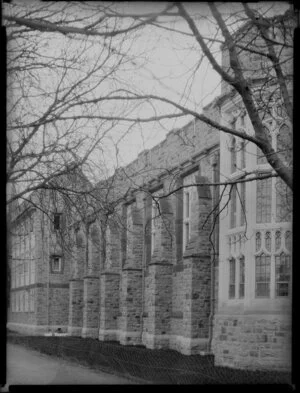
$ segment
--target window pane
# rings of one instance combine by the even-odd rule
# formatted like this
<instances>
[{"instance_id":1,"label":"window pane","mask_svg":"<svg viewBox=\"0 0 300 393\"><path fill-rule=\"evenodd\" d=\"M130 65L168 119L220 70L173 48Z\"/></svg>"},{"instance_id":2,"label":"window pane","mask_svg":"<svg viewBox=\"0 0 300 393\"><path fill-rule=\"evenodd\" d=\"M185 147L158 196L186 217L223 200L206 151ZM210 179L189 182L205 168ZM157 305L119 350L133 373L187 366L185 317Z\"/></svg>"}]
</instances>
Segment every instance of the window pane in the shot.
<instances>
[{"instance_id":1,"label":"window pane","mask_svg":"<svg viewBox=\"0 0 300 393\"><path fill-rule=\"evenodd\" d=\"M269 296L269 292L270 288L269 286L270 278L270 263L271 259L270 256L267 256L263 254L260 255L255 258L256 266L256 295L257 297L264 296Z\"/></svg>"},{"instance_id":2,"label":"window pane","mask_svg":"<svg viewBox=\"0 0 300 393\"><path fill-rule=\"evenodd\" d=\"M267 251L271 252L271 234L268 230L265 234L265 246Z\"/></svg>"},{"instance_id":3,"label":"window pane","mask_svg":"<svg viewBox=\"0 0 300 393\"><path fill-rule=\"evenodd\" d=\"M292 235L291 231L286 231L285 236L285 245L286 249L290 252L292 251Z\"/></svg>"},{"instance_id":4,"label":"window pane","mask_svg":"<svg viewBox=\"0 0 300 393\"><path fill-rule=\"evenodd\" d=\"M260 232L256 232L256 252L260 250L261 246L261 234Z\"/></svg>"},{"instance_id":5,"label":"window pane","mask_svg":"<svg viewBox=\"0 0 300 393\"><path fill-rule=\"evenodd\" d=\"M275 257L276 271L276 295L279 296L288 296L289 294L290 269L290 256L283 253L280 254Z\"/></svg>"},{"instance_id":6,"label":"window pane","mask_svg":"<svg viewBox=\"0 0 300 393\"><path fill-rule=\"evenodd\" d=\"M267 223L271 222L271 211L272 195L271 193L272 179L270 178L266 179L258 180L256 182L257 187L256 210L256 222L259 223Z\"/></svg>"},{"instance_id":7,"label":"window pane","mask_svg":"<svg viewBox=\"0 0 300 393\"><path fill-rule=\"evenodd\" d=\"M281 245L281 233L280 231L276 231L275 236L275 249L276 251L280 249Z\"/></svg>"},{"instance_id":8,"label":"window pane","mask_svg":"<svg viewBox=\"0 0 300 393\"><path fill-rule=\"evenodd\" d=\"M236 269L235 260L233 257L229 262L229 298L234 298L235 296L235 273Z\"/></svg>"}]
</instances>

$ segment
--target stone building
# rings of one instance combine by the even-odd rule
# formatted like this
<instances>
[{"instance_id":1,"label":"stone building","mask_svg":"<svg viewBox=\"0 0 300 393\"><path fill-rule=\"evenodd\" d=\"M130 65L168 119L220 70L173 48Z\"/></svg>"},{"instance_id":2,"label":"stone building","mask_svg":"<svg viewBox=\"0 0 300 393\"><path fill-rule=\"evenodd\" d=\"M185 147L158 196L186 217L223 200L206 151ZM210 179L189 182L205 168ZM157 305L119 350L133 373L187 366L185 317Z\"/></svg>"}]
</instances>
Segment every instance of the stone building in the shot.
<instances>
[{"instance_id":1,"label":"stone building","mask_svg":"<svg viewBox=\"0 0 300 393\"><path fill-rule=\"evenodd\" d=\"M54 205L49 202L47 212L25 205L13 220L13 229L18 235L12 246L11 273L11 298L8 323L10 329L39 334L59 328L71 335L105 340L115 340L124 345L144 345L148 348L170 348L185 354L214 353L215 364L241 368L289 369L291 365L291 195L282 182L275 177L243 183L225 189L207 185L228 180L240 180L246 171L261 174L272 173L272 169L255 145L219 132L201 121L194 120L181 129L169 132L165 140L150 150L144 151L128 166L118 169L111 178L98 184L99 212L69 222L64 200ZM204 114L220 123L251 134L254 130L238 97L224 85L220 96L204 109ZM269 131L275 151L279 151L285 163L290 164L291 125L286 119L279 100L274 96L265 112L264 123ZM248 76L258 88L262 86L263 75L258 75L252 61ZM226 67L226 48L223 52L223 66Z\"/></svg>"}]
</instances>

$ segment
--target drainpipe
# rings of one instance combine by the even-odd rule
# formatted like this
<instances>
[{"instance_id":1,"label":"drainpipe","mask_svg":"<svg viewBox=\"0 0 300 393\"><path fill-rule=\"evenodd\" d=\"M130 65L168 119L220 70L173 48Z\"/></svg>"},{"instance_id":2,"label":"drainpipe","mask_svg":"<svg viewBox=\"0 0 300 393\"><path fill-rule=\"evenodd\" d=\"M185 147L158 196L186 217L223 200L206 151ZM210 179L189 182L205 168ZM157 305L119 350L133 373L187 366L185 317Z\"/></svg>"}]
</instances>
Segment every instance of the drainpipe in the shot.
<instances>
[{"instance_id":1,"label":"drainpipe","mask_svg":"<svg viewBox=\"0 0 300 393\"><path fill-rule=\"evenodd\" d=\"M210 299L210 304L209 327L208 352L208 353L212 353L212 349L211 347L213 335L213 326L215 303L215 262L218 255L218 249L214 250L211 246L210 258L211 270L211 276ZM216 245L218 226L216 219L217 212L214 210L212 215L213 225L215 225L212 235L212 240L214 247ZM217 169L218 159L216 153L212 159L213 174L212 179L213 183L216 183L218 179L217 174ZM214 209L217 203L217 199L218 195L217 190L217 186L212 186L212 208Z\"/></svg>"}]
</instances>

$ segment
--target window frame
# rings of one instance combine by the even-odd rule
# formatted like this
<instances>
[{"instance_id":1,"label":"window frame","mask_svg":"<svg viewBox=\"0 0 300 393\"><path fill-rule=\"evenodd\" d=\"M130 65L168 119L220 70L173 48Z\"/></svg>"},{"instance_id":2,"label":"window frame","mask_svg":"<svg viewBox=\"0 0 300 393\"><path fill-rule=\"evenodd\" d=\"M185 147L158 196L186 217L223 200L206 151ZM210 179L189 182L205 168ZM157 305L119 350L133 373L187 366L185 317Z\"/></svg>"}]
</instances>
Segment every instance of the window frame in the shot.
<instances>
[{"instance_id":1,"label":"window frame","mask_svg":"<svg viewBox=\"0 0 300 393\"><path fill-rule=\"evenodd\" d=\"M63 273L63 265L62 256L57 254L52 254L50 258L50 269L52 274L59 274ZM57 258L59 262L59 268L57 269L54 268L54 262Z\"/></svg>"},{"instance_id":2,"label":"window frame","mask_svg":"<svg viewBox=\"0 0 300 393\"><path fill-rule=\"evenodd\" d=\"M62 228L62 213L56 212L53 213L52 227L52 231L57 232L55 231L60 231ZM57 220L58 218L58 222Z\"/></svg>"}]
</instances>

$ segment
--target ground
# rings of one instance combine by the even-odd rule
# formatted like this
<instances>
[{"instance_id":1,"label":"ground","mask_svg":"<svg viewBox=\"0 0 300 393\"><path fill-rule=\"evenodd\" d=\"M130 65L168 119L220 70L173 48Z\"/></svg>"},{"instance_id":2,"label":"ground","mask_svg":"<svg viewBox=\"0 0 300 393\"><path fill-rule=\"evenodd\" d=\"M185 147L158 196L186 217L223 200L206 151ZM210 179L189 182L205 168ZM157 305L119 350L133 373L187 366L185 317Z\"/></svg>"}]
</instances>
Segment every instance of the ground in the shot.
<instances>
[{"instance_id":1,"label":"ground","mask_svg":"<svg viewBox=\"0 0 300 393\"><path fill-rule=\"evenodd\" d=\"M70 384L74 385L81 384L136 384L136 382L100 371L94 371L65 359L46 355L21 346L8 343L7 346L7 385L32 384L44 385L53 384L61 385L66 384Z\"/></svg>"}]
</instances>

